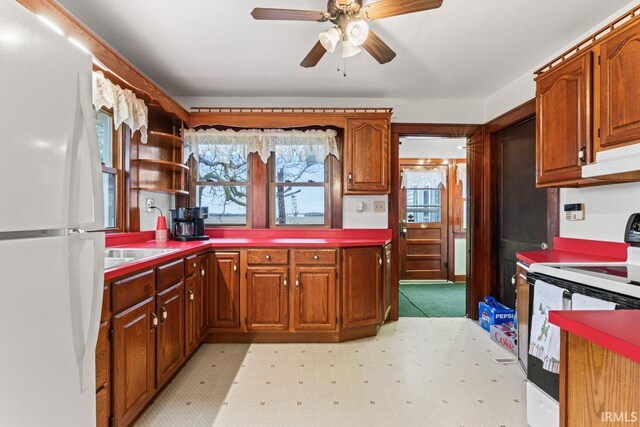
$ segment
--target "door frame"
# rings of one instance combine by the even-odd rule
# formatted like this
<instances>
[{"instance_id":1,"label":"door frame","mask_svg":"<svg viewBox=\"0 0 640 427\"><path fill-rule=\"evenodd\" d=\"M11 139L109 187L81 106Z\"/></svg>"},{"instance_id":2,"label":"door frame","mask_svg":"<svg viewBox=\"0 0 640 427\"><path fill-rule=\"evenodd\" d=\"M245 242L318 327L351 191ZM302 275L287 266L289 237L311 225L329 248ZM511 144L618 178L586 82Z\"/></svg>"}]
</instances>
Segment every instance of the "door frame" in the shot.
<instances>
[{"instance_id":1,"label":"door frame","mask_svg":"<svg viewBox=\"0 0 640 427\"><path fill-rule=\"evenodd\" d=\"M401 137L416 136L430 136L450 138L468 138L468 144L483 144L483 125L473 124L444 124L412 123L392 123L391 130L391 191L389 205L389 220L388 225L392 232L392 242L393 248L392 252L391 285L391 305L390 320L398 320L398 301L400 266L399 246L400 242L400 214L399 210L400 182L400 170L399 147ZM474 310L473 301L476 301L476 295L482 293L478 286L467 286L466 310L467 316L477 318L477 305ZM467 154L467 165L468 171L471 167L484 168L484 163L482 157L471 157ZM468 230L469 236L473 231L472 223L476 217L480 218L482 214L475 209L470 209ZM468 180L469 200L482 200L482 196L473 191L473 183ZM480 283L467 268L467 283ZM480 252L471 250L469 258L473 258L473 254Z\"/></svg>"}]
</instances>

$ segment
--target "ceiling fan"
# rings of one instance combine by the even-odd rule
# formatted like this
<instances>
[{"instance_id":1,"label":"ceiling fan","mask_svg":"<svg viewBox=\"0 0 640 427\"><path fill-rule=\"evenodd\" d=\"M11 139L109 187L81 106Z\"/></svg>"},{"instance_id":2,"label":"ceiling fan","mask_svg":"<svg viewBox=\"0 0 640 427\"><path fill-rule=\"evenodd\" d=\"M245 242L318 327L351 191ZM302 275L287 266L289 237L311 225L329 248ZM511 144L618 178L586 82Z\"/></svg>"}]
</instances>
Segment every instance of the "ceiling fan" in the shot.
<instances>
[{"instance_id":1,"label":"ceiling fan","mask_svg":"<svg viewBox=\"0 0 640 427\"><path fill-rule=\"evenodd\" d=\"M389 63L397 54L369 28L367 21L385 18L439 8L444 0L382 0L362 6L362 0L328 0L327 12L289 9L255 8L251 14L255 20L282 20L330 22L335 26L319 34L319 40L300 64L303 68L315 67L326 52L332 53L340 42L342 43L342 54L343 58L351 57L359 53L362 47L381 64Z\"/></svg>"}]
</instances>

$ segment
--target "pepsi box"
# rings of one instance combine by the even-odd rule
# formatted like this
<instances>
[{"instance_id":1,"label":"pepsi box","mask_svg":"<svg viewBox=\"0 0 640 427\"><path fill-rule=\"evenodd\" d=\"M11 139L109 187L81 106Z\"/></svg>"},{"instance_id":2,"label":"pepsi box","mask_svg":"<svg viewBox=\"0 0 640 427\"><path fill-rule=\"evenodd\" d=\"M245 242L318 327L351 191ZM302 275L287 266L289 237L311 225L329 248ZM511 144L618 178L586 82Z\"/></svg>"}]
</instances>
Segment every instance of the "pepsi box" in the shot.
<instances>
[{"instance_id":1,"label":"pepsi box","mask_svg":"<svg viewBox=\"0 0 640 427\"><path fill-rule=\"evenodd\" d=\"M515 310L500 303L493 297L485 297L484 302L479 302L479 323L482 328L490 332L491 326L514 321Z\"/></svg>"}]
</instances>

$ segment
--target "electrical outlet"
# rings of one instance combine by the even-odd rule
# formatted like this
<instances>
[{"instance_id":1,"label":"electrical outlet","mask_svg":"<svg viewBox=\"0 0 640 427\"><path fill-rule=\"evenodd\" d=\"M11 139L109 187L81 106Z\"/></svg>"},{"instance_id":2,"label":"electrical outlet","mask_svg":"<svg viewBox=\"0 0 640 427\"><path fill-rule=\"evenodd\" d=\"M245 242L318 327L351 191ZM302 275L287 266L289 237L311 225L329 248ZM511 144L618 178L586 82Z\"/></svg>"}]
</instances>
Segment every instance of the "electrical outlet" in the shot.
<instances>
[{"instance_id":1,"label":"electrical outlet","mask_svg":"<svg viewBox=\"0 0 640 427\"><path fill-rule=\"evenodd\" d=\"M146 211L147 213L151 213L152 212L152 208L155 206L154 201L153 199L149 198L147 198L146 201Z\"/></svg>"},{"instance_id":2,"label":"electrical outlet","mask_svg":"<svg viewBox=\"0 0 640 427\"><path fill-rule=\"evenodd\" d=\"M384 213L386 209L384 201L374 201L373 204L374 209L374 213Z\"/></svg>"}]
</instances>

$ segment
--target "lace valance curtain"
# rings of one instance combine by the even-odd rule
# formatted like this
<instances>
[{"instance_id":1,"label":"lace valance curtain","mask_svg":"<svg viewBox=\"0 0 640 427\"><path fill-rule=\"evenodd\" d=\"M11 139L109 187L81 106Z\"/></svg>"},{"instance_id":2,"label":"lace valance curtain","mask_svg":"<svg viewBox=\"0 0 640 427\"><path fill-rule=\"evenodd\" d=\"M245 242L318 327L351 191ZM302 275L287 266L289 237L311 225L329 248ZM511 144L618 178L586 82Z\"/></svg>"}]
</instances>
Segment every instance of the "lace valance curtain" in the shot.
<instances>
[{"instance_id":1,"label":"lace valance curtain","mask_svg":"<svg viewBox=\"0 0 640 427\"><path fill-rule=\"evenodd\" d=\"M402 188L411 188L415 189L432 188L438 188L441 186L446 187L447 176L446 167L441 167L436 167L417 169L404 169L402 173Z\"/></svg>"},{"instance_id":2,"label":"lace valance curtain","mask_svg":"<svg viewBox=\"0 0 640 427\"><path fill-rule=\"evenodd\" d=\"M257 153L265 164L273 151L278 151L278 155L289 161L297 156L302 159L309 158L314 158L320 161L330 155L340 158L336 140L337 132L333 130L310 130L306 131L290 130L263 130L253 129L236 131L232 130L218 130L214 129L198 130L185 130L184 137L185 144L190 146L191 153L200 153L203 146L207 151L215 155L223 161L238 155L244 158L250 153Z\"/></svg>"},{"instance_id":3,"label":"lace valance curtain","mask_svg":"<svg viewBox=\"0 0 640 427\"><path fill-rule=\"evenodd\" d=\"M456 166L456 170L457 184L461 184L462 186L462 192L463 198L467 198L467 169L466 164L457 164Z\"/></svg>"},{"instance_id":4,"label":"lace valance curtain","mask_svg":"<svg viewBox=\"0 0 640 427\"><path fill-rule=\"evenodd\" d=\"M133 92L128 89L124 89L108 80L101 71L93 72L93 105L97 111L104 107L113 109L114 123L115 128L118 129L123 123L129 126L133 132L137 131L141 131L141 143L147 143L148 113L148 109L143 100L137 98Z\"/></svg>"}]
</instances>

